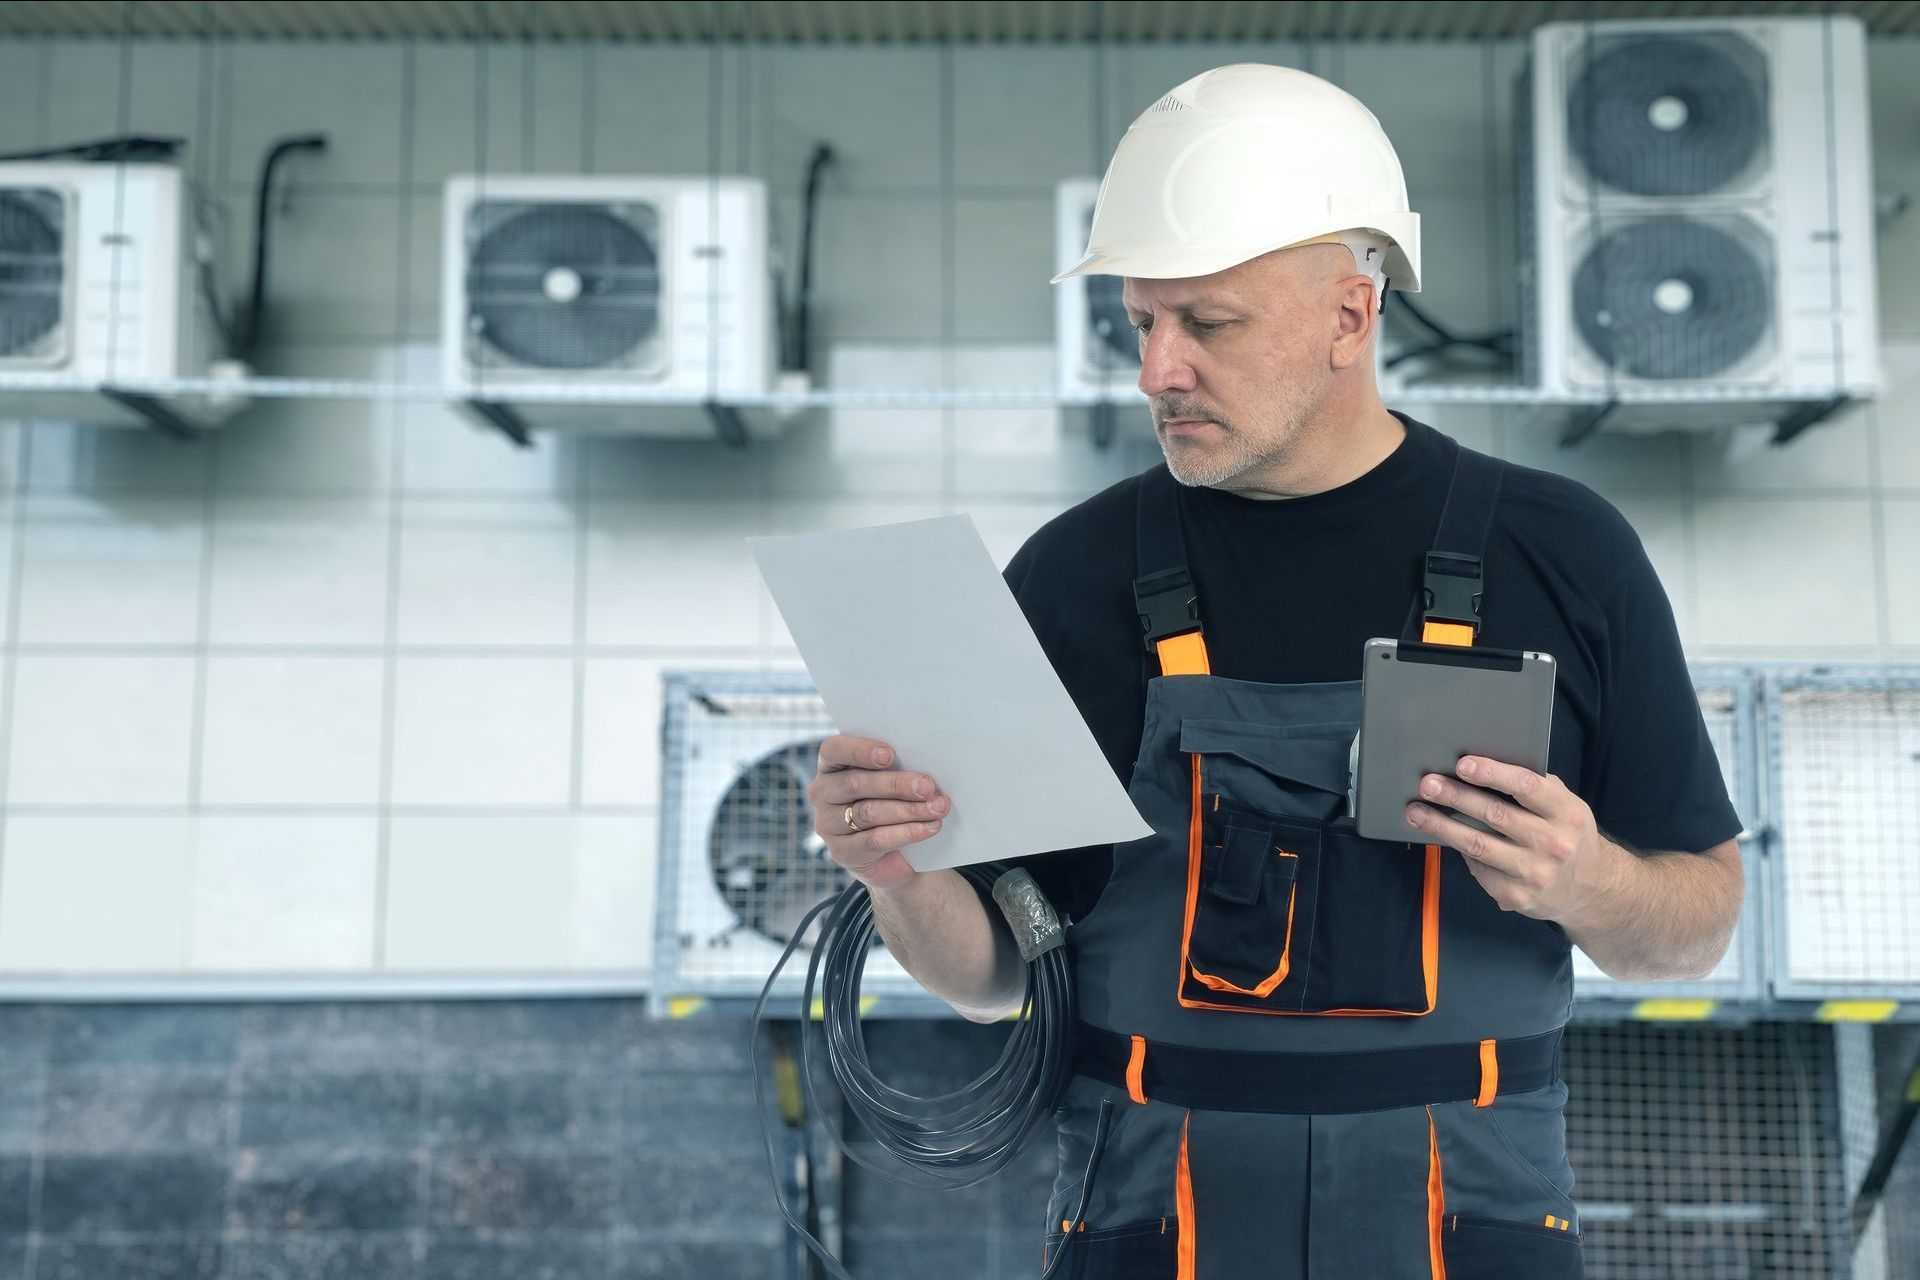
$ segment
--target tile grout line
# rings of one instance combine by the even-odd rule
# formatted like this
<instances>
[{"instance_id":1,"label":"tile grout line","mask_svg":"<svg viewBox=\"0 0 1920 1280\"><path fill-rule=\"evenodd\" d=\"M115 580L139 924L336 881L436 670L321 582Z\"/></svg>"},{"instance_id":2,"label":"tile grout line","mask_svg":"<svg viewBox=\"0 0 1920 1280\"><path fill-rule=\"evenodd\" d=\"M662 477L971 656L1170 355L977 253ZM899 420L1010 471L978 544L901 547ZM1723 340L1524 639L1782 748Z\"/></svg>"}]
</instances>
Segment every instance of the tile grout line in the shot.
<instances>
[{"instance_id":1,"label":"tile grout line","mask_svg":"<svg viewBox=\"0 0 1920 1280\"><path fill-rule=\"evenodd\" d=\"M771 473L763 458L764 450L755 450L751 464L755 514L753 526L757 534L765 536L778 532L773 515L775 495ZM756 582L757 641L753 653L763 670L774 663L777 608L769 593ZM763 142L772 134L772 93L763 94L756 100L743 80L742 86L743 114L757 105L761 110L756 114L757 130L743 130ZM784 266L786 284L792 285L797 281L800 247L799 236L805 217L803 194L791 232L793 239L793 250ZM799 351L798 355L803 368L812 368L812 351ZM769 189L769 217L777 206L775 189ZM795 419L795 424L812 421L811 414ZM715 98L715 86L709 85L710 102ZM830 418L824 425L830 433L832 425ZM708 76L716 74L710 61ZM773 73L777 75L780 64L776 60Z\"/></svg>"},{"instance_id":2,"label":"tile grout line","mask_svg":"<svg viewBox=\"0 0 1920 1280\"><path fill-rule=\"evenodd\" d=\"M23 1280L34 1280L42 1241L45 1171L45 1128L51 1073L51 1028L45 1028L46 1042L42 1047L39 1095L35 1112L35 1133L31 1149Z\"/></svg>"},{"instance_id":3,"label":"tile grout line","mask_svg":"<svg viewBox=\"0 0 1920 1280\"><path fill-rule=\"evenodd\" d=\"M211 609L214 577L213 568L217 514L218 451L210 444L195 441L193 447L207 448L206 487L201 500L198 576L189 735L187 794L190 836L187 845L182 908L181 949L178 962L182 971L190 970L193 956L196 889L200 867L200 815L204 789L211 655Z\"/></svg>"},{"instance_id":4,"label":"tile grout line","mask_svg":"<svg viewBox=\"0 0 1920 1280\"><path fill-rule=\"evenodd\" d=\"M1481 42L1481 51L1483 132L1485 191L1498 193L1500 166L1498 155L1500 136L1498 121L1496 74L1497 57L1494 42L1487 40ZM1503 308L1503 297L1506 292L1503 273L1490 270L1486 281L1488 313L1497 324ZM1494 263L1503 261L1499 218L1496 214L1486 218L1488 261ZM1519 321L1517 314L1514 321L1516 328Z\"/></svg>"},{"instance_id":5,"label":"tile grout line","mask_svg":"<svg viewBox=\"0 0 1920 1280\"><path fill-rule=\"evenodd\" d=\"M1685 617L1682 628L1683 650L1690 648L1690 642L1698 642L1702 617L1700 599L1701 571L1696 559L1698 545L1696 515L1699 497L1693 449L1682 450L1680 473L1683 487L1678 500L1682 537L1686 594Z\"/></svg>"},{"instance_id":6,"label":"tile grout line","mask_svg":"<svg viewBox=\"0 0 1920 1280\"><path fill-rule=\"evenodd\" d=\"M389 445L392 474L387 493L386 600L383 629L380 729L372 914L370 925L370 970L377 973L385 969L392 855L392 821L397 730L398 638L406 482L406 442L410 425L397 399L390 397L385 407L392 437ZM402 51L400 166L403 175L413 172L417 94L417 45L409 41ZM396 328L404 328L410 300L412 218L400 219L394 306Z\"/></svg>"},{"instance_id":7,"label":"tile grout line","mask_svg":"<svg viewBox=\"0 0 1920 1280\"><path fill-rule=\"evenodd\" d=\"M199 556L189 734L187 789L188 831L182 891L179 966L182 974L191 970L195 944L197 889L202 868L200 810L204 792L211 653L211 609L214 579L213 566L217 528L220 449L204 434L192 441L191 446L202 450ZM205 73L199 86L197 115L205 135L212 119L215 84ZM201 59L203 70L211 59L211 49L203 45ZM231 1192L227 1210L231 1214Z\"/></svg>"},{"instance_id":8,"label":"tile grout line","mask_svg":"<svg viewBox=\"0 0 1920 1280\"><path fill-rule=\"evenodd\" d=\"M588 657L589 575L593 499L588 481L591 446L568 452L569 464L574 470L573 559L572 643L570 649L573 700L569 768L569 800L572 810L584 809Z\"/></svg>"},{"instance_id":9,"label":"tile grout line","mask_svg":"<svg viewBox=\"0 0 1920 1280\"><path fill-rule=\"evenodd\" d=\"M222 1221L220 1225L221 1252L220 1275L226 1278L234 1275L232 1248L247 1234L238 1224L237 1206L241 1149L239 1145L241 1084L243 1076L243 1056L241 1050L244 1014L236 1016L233 1049L227 1064L225 1119L223 1150L226 1160L225 1194Z\"/></svg>"},{"instance_id":10,"label":"tile grout line","mask_svg":"<svg viewBox=\"0 0 1920 1280\"><path fill-rule=\"evenodd\" d=\"M597 173L597 158L596 111L598 96L598 56L601 46L595 42L589 42L582 53L584 63L581 80L581 126L582 171L589 174Z\"/></svg>"},{"instance_id":11,"label":"tile grout line","mask_svg":"<svg viewBox=\"0 0 1920 1280\"><path fill-rule=\"evenodd\" d=\"M40 45L45 56L36 59L35 80L34 136L36 145L41 147L50 146L51 108L52 41L41 41Z\"/></svg>"},{"instance_id":12,"label":"tile grout line","mask_svg":"<svg viewBox=\"0 0 1920 1280\"><path fill-rule=\"evenodd\" d=\"M417 1141L413 1149L414 1169L415 1214L408 1228L410 1270L417 1275L424 1268L429 1244L429 1226L431 1219L435 1146L428 1138L426 1128L429 1117L427 1072L423 1070L416 1102L414 1130ZM422 1039L427 1048L423 1056L432 1065L436 1058L434 1005L430 1002L422 1005L419 1012L422 1023Z\"/></svg>"},{"instance_id":13,"label":"tile grout line","mask_svg":"<svg viewBox=\"0 0 1920 1280\"><path fill-rule=\"evenodd\" d=\"M572 632L569 648L571 709L568 755L568 811L576 814L585 807L584 793L586 756L588 580L592 494L590 482L593 441L590 437L577 448L561 453L556 446L555 457L564 457L571 468L573 503L570 522L573 537ZM588 173L596 173L596 140L593 128L597 98L598 59L596 46L589 44L583 52L582 117L582 170ZM569 888L574 896L579 890L578 846L574 846L570 860Z\"/></svg>"},{"instance_id":14,"label":"tile grout line","mask_svg":"<svg viewBox=\"0 0 1920 1280\"><path fill-rule=\"evenodd\" d=\"M234 43L224 39L220 43L220 68L214 87L220 106L225 108L224 113L215 110L221 126L218 131L215 172L219 186L223 189L228 188L233 149L232 124L235 114L231 107L234 101L238 55ZM214 139L209 137L209 145L214 146Z\"/></svg>"},{"instance_id":15,"label":"tile grout line","mask_svg":"<svg viewBox=\"0 0 1920 1280\"><path fill-rule=\"evenodd\" d=\"M526 643L508 645L413 643L397 646L401 655L414 658L490 660L500 662L565 658L573 652L570 642ZM19 651L30 656L87 658L96 657L190 657L194 651L192 641L178 642L37 642L18 645ZM385 650L381 642L343 642L335 644L267 643L232 642L209 645L210 652L225 656L304 658L380 657ZM707 657L751 656L763 646L753 642L723 644L598 644L585 647L590 657L673 658L694 661Z\"/></svg>"},{"instance_id":16,"label":"tile grout line","mask_svg":"<svg viewBox=\"0 0 1920 1280\"><path fill-rule=\"evenodd\" d=\"M200 87L197 123L199 139L194 158L195 184L201 188L202 199L213 199L207 189L212 185L214 157L210 143L214 130L214 121L217 117L216 105L217 89L216 77L219 61L213 41L203 35L198 43Z\"/></svg>"},{"instance_id":17,"label":"tile grout line","mask_svg":"<svg viewBox=\"0 0 1920 1280\"><path fill-rule=\"evenodd\" d=\"M19 447L14 461L18 471L13 478L12 544L9 549L10 579L5 622L6 661L0 664L0 885L4 885L7 829L11 826L11 810L8 802L21 595L24 560L24 500L31 463L33 430L31 423L17 427ZM44 1131L48 1083L51 1072L51 1029L43 1026L44 1042L41 1053L40 1088L35 1114L35 1136L31 1147L23 1280L34 1280L40 1247L45 1168ZM44 112L46 94L45 59L41 59L41 95Z\"/></svg>"},{"instance_id":18,"label":"tile grout line","mask_svg":"<svg viewBox=\"0 0 1920 1280\"><path fill-rule=\"evenodd\" d=\"M1883 651L1892 647L1892 610L1890 564L1887 545L1886 516L1882 476L1879 418L1879 407L1876 401L1865 408L1871 474L1868 494L1870 530L1874 568L1874 586L1877 640Z\"/></svg>"},{"instance_id":19,"label":"tile grout line","mask_svg":"<svg viewBox=\"0 0 1920 1280\"><path fill-rule=\"evenodd\" d=\"M956 159L955 78L954 50L951 44L944 44L938 52L941 273L942 298L940 328L942 384L951 387L956 382L957 354L953 341L957 328L955 242L956 228L954 183ZM943 514L953 514L959 479L959 424L957 408L950 404L942 406L942 443L940 509Z\"/></svg>"},{"instance_id":20,"label":"tile grout line","mask_svg":"<svg viewBox=\"0 0 1920 1280\"><path fill-rule=\"evenodd\" d=\"M0 906L4 906L7 833L11 823L10 788L17 677L21 654L19 641L25 558L25 498L32 455L33 424L21 424L18 429L17 474L13 477L12 510L10 514L11 542L8 552L10 577L5 622L5 660L0 665ZM0 948L8 941L0 935Z\"/></svg>"},{"instance_id":21,"label":"tile grout line","mask_svg":"<svg viewBox=\"0 0 1920 1280\"><path fill-rule=\"evenodd\" d=\"M537 70L535 48L530 38L520 41L521 68L522 72L520 115L521 168L524 173L539 172L535 159L537 152ZM527 5L529 0L522 0L523 5Z\"/></svg>"}]
</instances>

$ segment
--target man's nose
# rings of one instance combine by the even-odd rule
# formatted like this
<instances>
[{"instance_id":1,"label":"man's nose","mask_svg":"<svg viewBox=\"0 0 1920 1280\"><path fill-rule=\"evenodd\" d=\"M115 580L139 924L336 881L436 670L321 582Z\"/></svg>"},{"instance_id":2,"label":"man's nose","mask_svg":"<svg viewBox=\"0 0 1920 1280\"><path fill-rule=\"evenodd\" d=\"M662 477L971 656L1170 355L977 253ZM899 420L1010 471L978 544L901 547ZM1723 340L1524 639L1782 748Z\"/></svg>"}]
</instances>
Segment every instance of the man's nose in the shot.
<instances>
[{"instance_id":1,"label":"man's nose","mask_svg":"<svg viewBox=\"0 0 1920 1280\"><path fill-rule=\"evenodd\" d=\"M1142 344L1142 362L1138 385L1140 390L1150 397L1173 391L1189 392L1195 389L1197 382L1184 335L1171 325L1157 325L1149 330Z\"/></svg>"}]
</instances>

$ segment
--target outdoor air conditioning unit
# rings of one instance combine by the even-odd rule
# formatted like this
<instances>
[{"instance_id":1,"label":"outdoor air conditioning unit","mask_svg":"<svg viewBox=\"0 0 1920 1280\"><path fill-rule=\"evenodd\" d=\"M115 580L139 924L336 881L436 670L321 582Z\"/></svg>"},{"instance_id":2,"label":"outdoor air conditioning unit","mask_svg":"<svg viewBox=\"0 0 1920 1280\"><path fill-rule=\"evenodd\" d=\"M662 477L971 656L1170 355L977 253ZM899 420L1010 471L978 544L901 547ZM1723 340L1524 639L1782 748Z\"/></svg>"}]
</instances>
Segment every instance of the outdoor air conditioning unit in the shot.
<instances>
[{"instance_id":1,"label":"outdoor air conditioning unit","mask_svg":"<svg viewBox=\"0 0 1920 1280\"><path fill-rule=\"evenodd\" d=\"M1053 287L1056 311L1057 391L1064 402L1086 404L1139 401L1140 361L1138 339L1121 302L1122 278L1098 275L1071 278ZM1063 270L1083 258L1100 184L1097 179L1076 179L1059 182L1056 191L1056 270Z\"/></svg>"},{"instance_id":2,"label":"outdoor air conditioning unit","mask_svg":"<svg viewBox=\"0 0 1920 1280\"><path fill-rule=\"evenodd\" d=\"M35 417L103 425L146 425L151 419L128 406L165 392L155 384L209 376L221 351L199 283L195 246L198 229L187 180L176 166L158 163L0 162L0 418ZM201 413L203 425L218 415Z\"/></svg>"},{"instance_id":3,"label":"outdoor air conditioning unit","mask_svg":"<svg viewBox=\"0 0 1920 1280\"><path fill-rule=\"evenodd\" d=\"M672 436L711 435L715 428L701 406L767 396L774 386L775 330L766 184L749 178L458 176L447 183L445 207L442 362L447 393L489 422ZM756 427L774 421L758 414Z\"/></svg>"},{"instance_id":4,"label":"outdoor air conditioning unit","mask_svg":"<svg viewBox=\"0 0 1920 1280\"><path fill-rule=\"evenodd\" d=\"M1695 404L1684 421L1756 421L1752 406L1870 396L1878 390L1876 298L1864 35L1856 18L1831 16L1545 24L1533 32L1530 65L1519 89L1523 355L1530 381L1550 397L1655 400L1668 391L1676 402L1721 399L1717 407ZM1675 410L1657 416L1676 426Z\"/></svg>"},{"instance_id":5,"label":"outdoor air conditioning unit","mask_svg":"<svg viewBox=\"0 0 1920 1280\"><path fill-rule=\"evenodd\" d=\"M656 1006L698 998L755 998L807 910L850 883L816 832L806 789L816 773L819 744L836 731L807 675L740 673L673 673L664 680L661 832L653 989ZM886 1013L947 1014L952 1011L929 995L881 948L869 957L862 986L867 995L889 999ZM810 951L801 949L776 990L785 998L800 993ZM793 1015L791 998L769 1007L778 1016Z\"/></svg>"}]
</instances>

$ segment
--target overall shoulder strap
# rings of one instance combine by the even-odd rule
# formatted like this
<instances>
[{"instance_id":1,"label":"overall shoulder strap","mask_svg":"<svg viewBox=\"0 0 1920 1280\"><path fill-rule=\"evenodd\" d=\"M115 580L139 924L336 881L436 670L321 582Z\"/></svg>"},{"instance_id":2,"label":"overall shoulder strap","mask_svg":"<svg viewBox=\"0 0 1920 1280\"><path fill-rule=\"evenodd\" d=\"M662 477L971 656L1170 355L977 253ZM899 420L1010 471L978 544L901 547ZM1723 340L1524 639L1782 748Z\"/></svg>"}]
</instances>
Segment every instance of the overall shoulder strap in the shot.
<instances>
[{"instance_id":1,"label":"overall shoulder strap","mask_svg":"<svg viewBox=\"0 0 1920 1280\"><path fill-rule=\"evenodd\" d=\"M1454 455L1452 477L1433 545L1423 560L1423 586L1413 603L1401 638L1408 643L1472 645L1478 637L1486 599L1482 559L1506 463L1448 440Z\"/></svg>"},{"instance_id":2,"label":"overall shoulder strap","mask_svg":"<svg viewBox=\"0 0 1920 1280\"><path fill-rule=\"evenodd\" d=\"M1134 593L1147 651L1157 656L1162 675L1208 674L1208 667L1196 591L1189 572L1179 507L1179 486L1164 464L1143 473L1138 490L1136 529L1137 555Z\"/></svg>"}]
</instances>

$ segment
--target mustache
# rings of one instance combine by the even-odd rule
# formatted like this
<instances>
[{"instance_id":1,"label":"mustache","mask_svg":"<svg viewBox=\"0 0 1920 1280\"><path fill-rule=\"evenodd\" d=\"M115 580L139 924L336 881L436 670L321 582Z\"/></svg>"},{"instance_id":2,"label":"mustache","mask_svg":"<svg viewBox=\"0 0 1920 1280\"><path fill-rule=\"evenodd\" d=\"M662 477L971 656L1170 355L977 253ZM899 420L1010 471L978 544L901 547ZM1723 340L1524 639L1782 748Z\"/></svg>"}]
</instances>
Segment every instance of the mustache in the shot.
<instances>
[{"instance_id":1,"label":"mustache","mask_svg":"<svg viewBox=\"0 0 1920 1280\"><path fill-rule=\"evenodd\" d=\"M1217 415L1196 404L1155 399L1151 405L1156 423L1164 423L1171 420L1198 420L1209 421L1225 426L1225 421Z\"/></svg>"}]
</instances>

